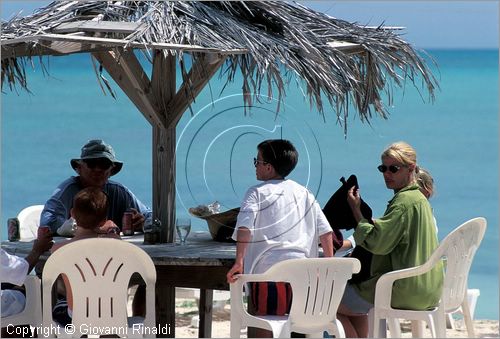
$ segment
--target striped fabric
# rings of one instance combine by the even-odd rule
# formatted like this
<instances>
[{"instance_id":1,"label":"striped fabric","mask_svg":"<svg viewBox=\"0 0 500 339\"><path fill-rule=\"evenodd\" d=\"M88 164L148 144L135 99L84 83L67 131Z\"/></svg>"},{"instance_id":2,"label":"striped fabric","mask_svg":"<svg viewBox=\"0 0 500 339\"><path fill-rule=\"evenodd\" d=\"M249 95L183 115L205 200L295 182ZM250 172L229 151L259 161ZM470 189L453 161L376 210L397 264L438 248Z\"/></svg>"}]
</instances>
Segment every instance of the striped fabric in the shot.
<instances>
[{"instance_id":1,"label":"striped fabric","mask_svg":"<svg viewBox=\"0 0 500 339\"><path fill-rule=\"evenodd\" d=\"M276 315L281 316L289 313L292 301L292 290L290 284L283 282L255 282L250 284L251 292L250 297L252 304L250 308L254 310L254 315Z\"/></svg>"}]
</instances>

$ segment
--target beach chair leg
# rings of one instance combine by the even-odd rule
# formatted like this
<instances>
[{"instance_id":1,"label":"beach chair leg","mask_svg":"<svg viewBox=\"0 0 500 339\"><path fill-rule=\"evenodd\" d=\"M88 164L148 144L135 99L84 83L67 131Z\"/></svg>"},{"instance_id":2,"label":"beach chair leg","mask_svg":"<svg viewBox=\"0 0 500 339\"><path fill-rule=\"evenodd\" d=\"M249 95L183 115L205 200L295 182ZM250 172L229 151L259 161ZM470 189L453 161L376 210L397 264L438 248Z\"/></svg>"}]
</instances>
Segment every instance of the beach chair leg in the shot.
<instances>
[{"instance_id":1,"label":"beach chair leg","mask_svg":"<svg viewBox=\"0 0 500 339\"><path fill-rule=\"evenodd\" d=\"M400 324L399 319L395 318L389 318L391 319L387 319L387 324L390 334L391 338L400 338L401 336L401 328Z\"/></svg>"},{"instance_id":2,"label":"beach chair leg","mask_svg":"<svg viewBox=\"0 0 500 339\"><path fill-rule=\"evenodd\" d=\"M454 317L453 319L453 313L447 313L446 316L446 325L447 329L456 329Z\"/></svg>"},{"instance_id":3,"label":"beach chair leg","mask_svg":"<svg viewBox=\"0 0 500 339\"><path fill-rule=\"evenodd\" d=\"M472 316L471 317L472 312L467 299L465 299L461 306L465 325L466 325L467 330L469 339L470 338L475 338L474 327Z\"/></svg>"},{"instance_id":4,"label":"beach chair leg","mask_svg":"<svg viewBox=\"0 0 500 339\"><path fill-rule=\"evenodd\" d=\"M411 323L412 333L412 337L415 338L423 338L424 336L425 326L425 322L420 320L412 320Z\"/></svg>"}]
</instances>

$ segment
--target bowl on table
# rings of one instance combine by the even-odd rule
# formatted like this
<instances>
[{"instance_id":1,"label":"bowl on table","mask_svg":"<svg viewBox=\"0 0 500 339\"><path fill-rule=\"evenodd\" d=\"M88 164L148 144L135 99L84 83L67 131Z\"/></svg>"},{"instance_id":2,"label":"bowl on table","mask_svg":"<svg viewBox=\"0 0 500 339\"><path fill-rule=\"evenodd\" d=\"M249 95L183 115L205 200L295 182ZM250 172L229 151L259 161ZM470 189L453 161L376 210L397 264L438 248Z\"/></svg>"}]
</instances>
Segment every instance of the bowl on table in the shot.
<instances>
[{"instance_id":1,"label":"bowl on table","mask_svg":"<svg viewBox=\"0 0 500 339\"><path fill-rule=\"evenodd\" d=\"M231 237L233 233L236 224L237 216L239 212L240 208L238 207L225 212L213 214L199 215L191 209L190 208L190 213L194 216L198 218L203 219L207 221L209 231L213 240L221 242L234 242Z\"/></svg>"}]
</instances>

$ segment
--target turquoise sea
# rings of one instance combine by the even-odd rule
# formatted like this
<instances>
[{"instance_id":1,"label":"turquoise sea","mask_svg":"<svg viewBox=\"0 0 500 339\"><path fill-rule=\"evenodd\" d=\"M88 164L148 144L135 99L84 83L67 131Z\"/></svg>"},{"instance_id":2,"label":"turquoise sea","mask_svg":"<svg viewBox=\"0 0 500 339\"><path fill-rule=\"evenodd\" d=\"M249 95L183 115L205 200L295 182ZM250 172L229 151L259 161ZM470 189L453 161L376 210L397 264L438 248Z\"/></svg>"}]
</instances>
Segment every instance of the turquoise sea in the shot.
<instances>
[{"instance_id":1,"label":"turquoise sea","mask_svg":"<svg viewBox=\"0 0 500 339\"><path fill-rule=\"evenodd\" d=\"M326 106L324 118L311 106L293 81L288 89L286 100L279 115L275 115L276 101L264 99L246 114L242 106L241 83L231 84L220 94L225 81L214 78L179 123L177 158L177 213L187 215L187 208L219 200L224 209L238 206L247 187L256 183L252 160L256 153L255 145L262 140L281 136L293 140L300 153L299 165L290 177L309 187L323 206L339 185L339 178L353 173L358 176L362 196L373 208L375 217L381 215L393 192L386 189L380 173L376 170L382 150L393 141L406 140L418 150L418 162L434 175L437 193L431 200L438 223L440 239L463 222L477 216L485 216L488 221L487 233L475 257L468 285L481 290L475 318L499 319L498 232L499 221L498 56L498 50L428 50L440 67L434 70L441 87L433 104L428 103L418 90L409 84L404 91L397 90L389 119L374 118L370 124L362 123L352 109L348 121L348 135L344 137L342 127L337 124L334 111ZM68 57L52 57L48 64L49 75L44 75L36 60L34 69L28 69L28 82L32 95L3 88L1 126L1 207L2 239L6 239L6 221L28 205L43 204L60 182L74 173L69 164L69 159L79 156L81 147L88 139L101 138L113 145L119 159L125 163L122 171L113 178L127 185L143 202L151 205L152 184L151 179L151 127L111 79L118 99L103 94L98 84L88 55L75 55ZM194 230L206 230L205 221L193 219Z\"/></svg>"}]
</instances>

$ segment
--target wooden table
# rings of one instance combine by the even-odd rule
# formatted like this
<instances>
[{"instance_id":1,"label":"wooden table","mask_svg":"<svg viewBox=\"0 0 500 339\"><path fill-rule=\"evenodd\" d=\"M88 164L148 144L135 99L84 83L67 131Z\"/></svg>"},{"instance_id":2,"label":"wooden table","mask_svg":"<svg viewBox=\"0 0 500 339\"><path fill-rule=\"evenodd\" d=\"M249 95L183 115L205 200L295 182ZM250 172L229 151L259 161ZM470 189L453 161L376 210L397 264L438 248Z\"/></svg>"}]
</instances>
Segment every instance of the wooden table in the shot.
<instances>
[{"instance_id":1,"label":"wooden table","mask_svg":"<svg viewBox=\"0 0 500 339\"><path fill-rule=\"evenodd\" d=\"M213 290L229 290L229 286L226 281L226 274L235 261L236 247L234 243L222 243L213 241L208 232L193 232L189 235L186 245L181 246L177 244L165 244L147 245L143 244L143 235L138 235L122 238L137 245L150 255L155 265L157 273L156 290L156 317L158 326L169 326L171 330L168 337L175 337L175 287L200 288L199 314L200 318L199 329L199 338L211 337ZM2 242L2 248L10 253L24 257L31 250L32 242ZM42 257L42 261L46 260L47 255Z\"/></svg>"}]
</instances>

